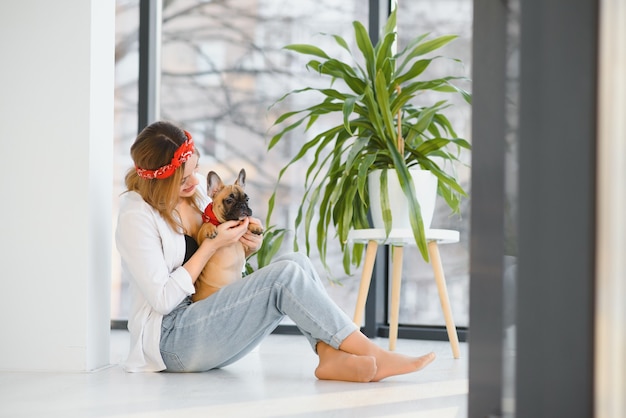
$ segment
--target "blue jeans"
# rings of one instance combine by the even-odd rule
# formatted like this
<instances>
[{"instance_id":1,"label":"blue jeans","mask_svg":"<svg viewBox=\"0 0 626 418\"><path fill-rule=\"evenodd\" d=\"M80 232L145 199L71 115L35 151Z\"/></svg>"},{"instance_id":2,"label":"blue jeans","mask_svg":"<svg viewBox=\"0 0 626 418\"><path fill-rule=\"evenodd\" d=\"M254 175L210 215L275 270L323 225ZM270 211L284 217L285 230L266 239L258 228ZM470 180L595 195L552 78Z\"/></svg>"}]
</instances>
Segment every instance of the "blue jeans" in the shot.
<instances>
[{"instance_id":1,"label":"blue jeans","mask_svg":"<svg viewBox=\"0 0 626 418\"><path fill-rule=\"evenodd\" d=\"M160 345L161 355L169 372L190 372L203 371L226 366L244 357L275 329L285 316L290 317L309 341L314 350L318 342L322 341L337 349L347 336L357 330L356 326L328 295L318 275L308 257L298 253L291 253L277 259L269 265L224 288L207 298L192 304L189 297L170 313L163 318Z\"/></svg>"}]
</instances>

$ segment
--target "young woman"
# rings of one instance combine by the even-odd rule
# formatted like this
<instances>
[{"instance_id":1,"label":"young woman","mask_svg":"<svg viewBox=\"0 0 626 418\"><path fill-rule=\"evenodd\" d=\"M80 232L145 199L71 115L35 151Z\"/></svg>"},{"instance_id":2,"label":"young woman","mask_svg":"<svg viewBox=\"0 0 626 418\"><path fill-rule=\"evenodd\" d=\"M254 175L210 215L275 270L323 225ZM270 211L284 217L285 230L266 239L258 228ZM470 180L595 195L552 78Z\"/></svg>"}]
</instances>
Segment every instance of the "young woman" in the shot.
<instances>
[{"instance_id":1,"label":"young woman","mask_svg":"<svg viewBox=\"0 0 626 418\"><path fill-rule=\"evenodd\" d=\"M418 371L434 360L435 355L430 353L420 357L410 357L384 350L368 339L330 298L309 259L300 253L289 254L203 300L192 304L190 296L194 293L194 285L204 265L220 247L241 241L250 255L261 247L263 238L248 232L248 223L262 224L259 220L251 217L240 223L231 221L219 225L216 238L204 240L199 247L193 238L201 225L203 210L208 201L205 190L201 190L196 173L199 155L189 133L168 122L157 122L145 128L139 135L130 149L135 166L125 176L127 191L122 195L116 233L116 244L122 260L122 274L130 283L131 310L128 325L131 337L130 352L124 368L129 371L197 372L223 367L236 361L248 353L275 329L285 315L290 317L309 341L320 359L314 375L320 379L361 382L378 381L390 376Z\"/></svg>"}]
</instances>

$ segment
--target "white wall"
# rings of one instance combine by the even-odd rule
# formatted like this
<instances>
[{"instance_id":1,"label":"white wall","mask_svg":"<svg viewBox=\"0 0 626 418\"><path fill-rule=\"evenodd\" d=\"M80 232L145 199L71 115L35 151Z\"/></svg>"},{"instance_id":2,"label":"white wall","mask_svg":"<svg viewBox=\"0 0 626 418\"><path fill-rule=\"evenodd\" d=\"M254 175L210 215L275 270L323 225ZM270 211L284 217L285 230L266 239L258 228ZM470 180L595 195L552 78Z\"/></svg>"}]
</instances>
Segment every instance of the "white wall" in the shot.
<instances>
[{"instance_id":1,"label":"white wall","mask_svg":"<svg viewBox=\"0 0 626 418\"><path fill-rule=\"evenodd\" d=\"M59 2L44 0L22 0L0 2L0 142L0 195L2 211L0 218L0 315L2 319L0 353L0 370L53 370L76 371L93 370L109 363L109 313L110 283L114 44L114 0L66 0Z\"/></svg>"}]
</instances>

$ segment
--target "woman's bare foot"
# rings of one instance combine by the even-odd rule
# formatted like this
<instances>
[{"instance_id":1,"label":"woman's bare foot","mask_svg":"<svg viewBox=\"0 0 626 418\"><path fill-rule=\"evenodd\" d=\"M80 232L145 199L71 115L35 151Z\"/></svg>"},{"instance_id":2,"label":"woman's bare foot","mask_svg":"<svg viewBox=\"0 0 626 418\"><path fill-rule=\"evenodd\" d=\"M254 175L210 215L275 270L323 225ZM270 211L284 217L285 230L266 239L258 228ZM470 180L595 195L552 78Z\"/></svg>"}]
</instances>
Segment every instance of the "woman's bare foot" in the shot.
<instances>
[{"instance_id":1,"label":"woman's bare foot","mask_svg":"<svg viewBox=\"0 0 626 418\"><path fill-rule=\"evenodd\" d=\"M321 380L335 380L355 382L369 382L375 377L377 372L376 359L372 356L359 356L341 351L333 348L325 343L320 342L317 346L317 350L319 358L319 364L315 371L315 376Z\"/></svg>"},{"instance_id":2,"label":"woman's bare foot","mask_svg":"<svg viewBox=\"0 0 626 418\"><path fill-rule=\"evenodd\" d=\"M376 382L388 377L397 375L410 373L419 371L435 360L436 356L433 352L417 357L411 357L396 353L383 350L381 350L376 356L377 373L371 381Z\"/></svg>"},{"instance_id":3,"label":"woman's bare foot","mask_svg":"<svg viewBox=\"0 0 626 418\"><path fill-rule=\"evenodd\" d=\"M346 338L340 346L340 350L359 356L372 356L375 358L377 371L371 381L379 381L391 376L416 372L422 369L432 362L436 356L432 352L422 356L416 357L411 357L386 350L378 346L359 331L355 331Z\"/></svg>"}]
</instances>

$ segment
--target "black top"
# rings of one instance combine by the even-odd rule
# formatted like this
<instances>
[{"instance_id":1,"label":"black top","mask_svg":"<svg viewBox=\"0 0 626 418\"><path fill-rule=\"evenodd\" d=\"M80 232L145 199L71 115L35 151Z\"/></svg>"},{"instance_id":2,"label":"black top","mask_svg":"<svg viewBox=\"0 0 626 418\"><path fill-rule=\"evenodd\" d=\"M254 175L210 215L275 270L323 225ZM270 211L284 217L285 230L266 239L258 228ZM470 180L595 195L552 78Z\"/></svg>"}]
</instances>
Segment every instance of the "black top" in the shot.
<instances>
[{"instance_id":1,"label":"black top","mask_svg":"<svg viewBox=\"0 0 626 418\"><path fill-rule=\"evenodd\" d=\"M187 262L196 251L199 247L197 243L194 238L190 236L185 234L184 236L185 238L186 249L183 264Z\"/></svg>"}]
</instances>

